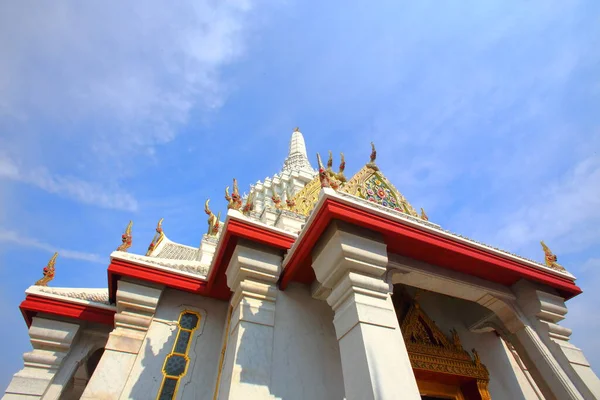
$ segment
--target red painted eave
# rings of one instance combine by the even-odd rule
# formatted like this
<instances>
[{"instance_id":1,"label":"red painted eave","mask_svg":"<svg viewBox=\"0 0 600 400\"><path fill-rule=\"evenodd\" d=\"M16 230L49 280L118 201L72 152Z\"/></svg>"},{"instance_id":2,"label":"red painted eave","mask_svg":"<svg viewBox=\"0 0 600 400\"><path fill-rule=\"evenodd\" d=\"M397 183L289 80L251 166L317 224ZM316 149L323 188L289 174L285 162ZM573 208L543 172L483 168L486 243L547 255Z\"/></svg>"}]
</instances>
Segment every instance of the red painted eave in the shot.
<instances>
[{"instance_id":1,"label":"red painted eave","mask_svg":"<svg viewBox=\"0 0 600 400\"><path fill-rule=\"evenodd\" d=\"M115 311L110 309L99 307L89 304L80 304L58 299L45 297L31 294L28 294L19 307L28 327L30 327L32 322L32 318L39 313L42 313L92 322L113 326Z\"/></svg>"},{"instance_id":2,"label":"red painted eave","mask_svg":"<svg viewBox=\"0 0 600 400\"><path fill-rule=\"evenodd\" d=\"M569 299L581 293L581 289L570 279L534 267L527 264L445 236L440 234L389 218L369 210L345 203L336 198L328 197L322 201L309 225L297 244L285 266L280 282L281 289L285 289L291 280L309 283L315 277L311 265L312 260L311 251L331 221L340 220L381 233L390 252L402 255L442 267L465 273L508 286L512 285L520 279L535 281L555 288L564 298Z\"/></svg>"},{"instance_id":3,"label":"red painted eave","mask_svg":"<svg viewBox=\"0 0 600 400\"><path fill-rule=\"evenodd\" d=\"M210 296L224 300L229 299L231 292L227 284L225 273L239 239L244 239L275 248L283 251L289 249L296 239L295 235L288 234L252 222L244 219L238 219L229 214L216 252L208 278L208 291Z\"/></svg>"}]
</instances>

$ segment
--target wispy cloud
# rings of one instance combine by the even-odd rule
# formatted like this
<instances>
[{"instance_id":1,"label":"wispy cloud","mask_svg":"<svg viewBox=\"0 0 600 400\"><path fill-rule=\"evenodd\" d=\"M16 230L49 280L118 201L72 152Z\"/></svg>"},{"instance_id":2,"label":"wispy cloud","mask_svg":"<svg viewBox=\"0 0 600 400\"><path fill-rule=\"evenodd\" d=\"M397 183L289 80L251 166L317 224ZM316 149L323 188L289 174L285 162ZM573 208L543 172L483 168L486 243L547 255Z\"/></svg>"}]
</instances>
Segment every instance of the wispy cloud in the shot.
<instances>
[{"instance_id":1,"label":"wispy cloud","mask_svg":"<svg viewBox=\"0 0 600 400\"><path fill-rule=\"evenodd\" d=\"M79 202L106 208L129 211L136 211L138 207L136 199L129 193L117 188L104 187L95 183L86 181L72 176L66 176L52 175L45 167L36 167L26 170L23 168L19 168L15 162L8 157L0 154L0 178L26 183L62 197L70 198Z\"/></svg>"},{"instance_id":2,"label":"wispy cloud","mask_svg":"<svg viewBox=\"0 0 600 400\"><path fill-rule=\"evenodd\" d=\"M50 244L38 240L34 238L23 236L14 231L0 228L0 242L7 243L19 246L39 249L51 253L58 252L60 257L76 260L105 264L107 260L97 254L58 248Z\"/></svg>"}]
</instances>

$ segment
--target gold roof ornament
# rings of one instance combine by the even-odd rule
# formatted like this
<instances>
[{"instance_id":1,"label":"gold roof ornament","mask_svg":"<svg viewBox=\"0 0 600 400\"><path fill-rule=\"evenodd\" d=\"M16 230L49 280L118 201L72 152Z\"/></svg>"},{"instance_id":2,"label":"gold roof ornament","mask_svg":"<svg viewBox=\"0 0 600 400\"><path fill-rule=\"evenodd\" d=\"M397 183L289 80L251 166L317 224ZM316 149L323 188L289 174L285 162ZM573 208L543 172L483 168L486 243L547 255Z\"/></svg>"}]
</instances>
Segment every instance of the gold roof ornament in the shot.
<instances>
[{"instance_id":1,"label":"gold roof ornament","mask_svg":"<svg viewBox=\"0 0 600 400\"><path fill-rule=\"evenodd\" d=\"M421 217L417 212L404 197L384 175L375 164L376 156L376 150L374 145L371 141L372 150L369 162L351 178L347 181L340 191L346 193L359 197L372 202L415 217Z\"/></svg>"},{"instance_id":2,"label":"gold roof ornament","mask_svg":"<svg viewBox=\"0 0 600 400\"><path fill-rule=\"evenodd\" d=\"M368 164L366 165L370 168L376 170L378 170L378 168L376 164L375 163L377 154L375 146L373 142L371 142L371 149L370 160Z\"/></svg>"},{"instance_id":3,"label":"gold roof ornament","mask_svg":"<svg viewBox=\"0 0 600 400\"><path fill-rule=\"evenodd\" d=\"M330 187L331 187L328 173L323 164L319 153L317 153L318 166L319 170L319 179L321 184L321 188Z\"/></svg>"},{"instance_id":4,"label":"gold roof ornament","mask_svg":"<svg viewBox=\"0 0 600 400\"><path fill-rule=\"evenodd\" d=\"M245 215L249 215L254 209L254 203L255 193L253 190L248 196L244 205L242 209L242 213Z\"/></svg>"},{"instance_id":5,"label":"gold roof ornament","mask_svg":"<svg viewBox=\"0 0 600 400\"><path fill-rule=\"evenodd\" d=\"M294 210L296 205L296 203L295 198L293 194L293 190L291 185L288 185L286 189L286 204L289 210Z\"/></svg>"},{"instance_id":6,"label":"gold roof ornament","mask_svg":"<svg viewBox=\"0 0 600 400\"><path fill-rule=\"evenodd\" d=\"M226 187L225 192L225 198L228 202L228 204L227 208L230 209L239 210L242 206L242 199L240 195L239 196L239 191L237 181L234 177L233 182L233 190L230 197L229 192L229 186Z\"/></svg>"},{"instance_id":7,"label":"gold roof ornament","mask_svg":"<svg viewBox=\"0 0 600 400\"><path fill-rule=\"evenodd\" d=\"M401 323L401 331L403 335L410 361L413 369L431 372L435 374L439 373L469 378L476 381L481 399L491 399L488 389L489 373L486 367L481 363L478 353L473 349L473 358L462 346L458 333L454 328L450 331L452 339L448 338L430 318L420 306L415 296L410 302L410 306Z\"/></svg>"},{"instance_id":8,"label":"gold roof ornament","mask_svg":"<svg viewBox=\"0 0 600 400\"><path fill-rule=\"evenodd\" d=\"M280 196L275 192L273 192L273 194L271 197L271 198L276 209L280 209L284 206L281 203L282 201Z\"/></svg>"},{"instance_id":9,"label":"gold roof ornament","mask_svg":"<svg viewBox=\"0 0 600 400\"><path fill-rule=\"evenodd\" d=\"M565 272L566 270L563 266L557 263L557 257L548 247L544 242L545 241L540 241L541 245L545 254L545 265L553 269L558 271Z\"/></svg>"},{"instance_id":10,"label":"gold roof ornament","mask_svg":"<svg viewBox=\"0 0 600 400\"><path fill-rule=\"evenodd\" d=\"M422 220L429 221L429 219L423 208L421 208L421 214L420 216Z\"/></svg>"},{"instance_id":11,"label":"gold roof ornament","mask_svg":"<svg viewBox=\"0 0 600 400\"><path fill-rule=\"evenodd\" d=\"M220 211L218 215L219 216L215 216L213 212L211 211L209 207L209 203L210 199L207 199L205 203L205 212L208 216L208 221L207 219L208 227L207 235L212 236L216 236L219 230L220 226Z\"/></svg>"},{"instance_id":12,"label":"gold roof ornament","mask_svg":"<svg viewBox=\"0 0 600 400\"><path fill-rule=\"evenodd\" d=\"M35 286L48 286L48 283L54 279L55 273L55 263L58 256L58 252L55 252L51 258L48 263L43 269L43 277L37 281L36 280Z\"/></svg>"},{"instance_id":13,"label":"gold roof ornament","mask_svg":"<svg viewBox=\"0 0 600 400\"><path fill-rule=\"evenodd\" d=\"M130 221L126 228L126 229L122 236L122 244L115 250L119 251L123 251L125 252L131 247L132 243L132 232L131 234L133 222L131 221Z\"/></svg>"},{"instance_id":14,"label":"gold roof ornament","mask_svg":"<svg viewBox=\"0 0 600 400\"><path fill-rule=\"evenodd\" d=\"M146 254L146 256L149 256L155 248L159 245L162 240L164 236L162 225L164 218L160 218L160 219L157 224L156 231L156 232L151 242L148 247Z\"/></svg>"}]
</instances>

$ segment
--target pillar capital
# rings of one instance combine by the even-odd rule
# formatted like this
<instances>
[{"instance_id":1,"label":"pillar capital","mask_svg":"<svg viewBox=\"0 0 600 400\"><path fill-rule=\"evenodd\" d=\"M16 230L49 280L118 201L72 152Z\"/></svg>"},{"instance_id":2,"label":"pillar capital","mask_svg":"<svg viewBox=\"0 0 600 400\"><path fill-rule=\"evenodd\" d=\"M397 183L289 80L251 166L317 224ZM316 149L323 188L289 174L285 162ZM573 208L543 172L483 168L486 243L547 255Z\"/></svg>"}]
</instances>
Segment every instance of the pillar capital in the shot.
<instances>
[{"instance_id":1,"label":"pillar capital","mask_svg":"<svg viewBox=\"0 0 600 400\"><path fill-rule=\"evenodd\" d=\"M76 324L39 317L33 317L29 333L33 351L23 354L24 368L15 374L6 391L7 398L18 398L37 399L42 397L50 385L68 353L80 330L80 326Z\"/></svg>"}]
</instances>

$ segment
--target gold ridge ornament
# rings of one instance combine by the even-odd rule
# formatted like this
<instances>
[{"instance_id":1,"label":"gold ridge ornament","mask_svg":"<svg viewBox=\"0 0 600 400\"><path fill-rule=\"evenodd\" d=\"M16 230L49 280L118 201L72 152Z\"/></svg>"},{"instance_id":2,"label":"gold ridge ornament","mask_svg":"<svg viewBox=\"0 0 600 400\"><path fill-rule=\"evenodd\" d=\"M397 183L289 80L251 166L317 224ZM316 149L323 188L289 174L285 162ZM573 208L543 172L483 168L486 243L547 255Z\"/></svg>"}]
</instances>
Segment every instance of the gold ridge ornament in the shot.
<instances>
[{"instance_id":1,"label":"gold ridge ornament","mask_svg":"<svg viewBox=\"0 0 600 400\"><path fill-rule=\"evenodd\" d=\"M321 188L330 187L331 187L330 181L329 178L327 171L323 165L321 159L320 155L321 154L317 153L318 166L319 170L319 177L321 185Z\"/></svg>"},{"instance_id":2,"label":"gold ridge ornament","mask_svg":"<svg viewBox=\"0 0 600 400\"><path fill-rule=\"evenodd\" d=\"M254 201L255 193L253 190L248 196L244 205L242 209L242 213L245 215L249 215L254 209Z\"/></svg>"},{"instance_id":3,"label":"gold ridge ornament","mask_svg":"<svg viewBox=\"0 0 600 400\"><path fill-rule=\"evenodd\" d=\"M541 241L540 243L542 247L545 254L545 265L555 270L563 272L567 270L561 265L557 263L557 257L548 247L544 242L545 241Z\"/></svg>"},{"instance_id":4,"label":"gold ridge ornament","mask_svg":"<svg viewBox=\"0 0 600 400\"><path fill-rule=\"evenodd\" d=\"M49 261L47 265L43 269L43 277L36 282L35 285L38 286L47 286L49 282L53 280L55 275L55 263L58 256L58 252L55 252L54 254Z\"/></svg>"},{"instance_id":5,"label":"gold ridge ornament","mask_svg":"<svg viewBox=\"0 0 600 400\"><path fill-rule=\"evenodd\" d=\"M225 198L228 202L227 208L230 209L239 210L242 206L242 200L240 194L239 196L239 191L237 181L234 177L233 182L233 190L230 196L229 191L229 186L226 187L225 192Z\"/></svg>"},{"instance_id":6,"label":"gold ridge ornament","mask_svg":"<svg viewBox=\"0 0 600 400\"><path fill-rule=\"evenodd\" d=\"M132 243L132 232L131 234L133 222L131 221L130 221L126 228L126 229L122 236L122 243L117 249L117 251L123 251L125 252L131 247Z\"/></svg>"},{"instance_id":7,"label":"gold ridge ornament","mask_svg":"<svg viewBox=\"0 0 600 400\"><path fill-rule=\"evenodd\" d=\"M372 150L370 156L370 160L368 164L366 165L370 168L374 170L378 170L378 168L376 164L375 163L377 154L375 146L373 142L371 142L371 146Z\"/></svg>"},{"instance_id":8,"label":"gold ridge ornament","mask_svg":"<svg viewBox=\"0 0 600 400\"><path fill-rule=\"evenodd\" d=\"M421 208L421 216L420 214L421 219L425 221L429 221L429 219L423 208Z\"/></svg>"},{"instance_id":9,"label":"gold ridge ornament","mask_svg":"<svg viewBox=\"0 0 600 400\"><path fill-rule=\"evenodd\" d=\"M208 216L208 221L207 219L208 227L207 235L212 236L216 236L219 230L220 226L220 211L218 215L219 216L215 216L213 212L211 211L209 207L209 203L210 199L207 199L205 203L205 212Z\"/></svg>"},{"instance_id":10,"label":"gold ridge ornament","mask_svg":"<svg viewBox=\"0 0 600 400\"><path fill-rule=\"evenodd\" d=\"M157 223L156 232L151 242L148 247L147 251L146 256L149 256L151 253L158 245L162 240L164 235L162 227L162 223L164 219L165 218L161 218Z\"/></svg>"}]
</instances>

